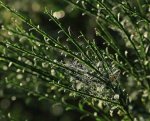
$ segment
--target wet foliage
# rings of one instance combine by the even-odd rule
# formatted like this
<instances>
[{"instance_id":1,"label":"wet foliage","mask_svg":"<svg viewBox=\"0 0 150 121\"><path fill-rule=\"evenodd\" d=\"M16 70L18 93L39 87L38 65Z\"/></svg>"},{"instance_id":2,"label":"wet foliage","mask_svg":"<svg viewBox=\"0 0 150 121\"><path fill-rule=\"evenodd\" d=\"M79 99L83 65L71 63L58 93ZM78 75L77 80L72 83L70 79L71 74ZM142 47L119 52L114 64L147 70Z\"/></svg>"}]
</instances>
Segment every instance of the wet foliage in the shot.
<instances>
[{"instance_id":1,"label":"wet foliage","mask_svg":"<svg viewBox=\"0 0 150 121\"><path fill-rule=\"evenodd\" d=\"M37 1L18 1L14 2L10 1L0 1L1 16L0 23L1 24L0 37L0 120L22 121L42 120L46 121L50 120L63 121L88 120L105 121L149 121L150 119L150 39L150 2L147 0L136 0L132 1L124 0L109 1L103 0L65 0L60 2L56 0L51 2L47 1L43 2ZM23 4L29 5L24 6Z\"/></svg>"}]
</instances>

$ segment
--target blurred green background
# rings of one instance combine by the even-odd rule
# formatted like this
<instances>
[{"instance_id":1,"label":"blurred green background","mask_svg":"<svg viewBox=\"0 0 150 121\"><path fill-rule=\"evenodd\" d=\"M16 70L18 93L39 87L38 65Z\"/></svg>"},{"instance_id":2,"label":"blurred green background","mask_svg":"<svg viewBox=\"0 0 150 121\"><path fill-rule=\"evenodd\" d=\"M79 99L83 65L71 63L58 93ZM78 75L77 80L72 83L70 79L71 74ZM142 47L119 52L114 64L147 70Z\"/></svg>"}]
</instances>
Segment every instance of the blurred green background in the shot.
<instances>
[{"instance_id":1,"label":"blurred green background","mask_svg":"<svg viewBox=\"0 0 150 121\"><path fill-rule=\"evenodd\" d=\"M53 95L48 99L50 100L39 100L36 96L27 93L28 91L22 89L22 90L16 88L10 81L18 83L17 81L20 80L24 80L25 78L30 79L30 77L25 77L20 74L17 75L10 70L7 70L8 64L8 63L1 61L0 62L0 121L10 121L8 120L17 121L78 121L80 118L81 113L77 111L65 111L65 109L60 100L62 98L59 98L55 100L53 99ZM45 6L48 10L53 10L55 14L55 16L59 18L62 23L65 27L69 27L70 26L75 35L78 35L80 30L84 33L90 38L94 36L92 31L90 30L94 25L91 18L87 16L82 16L82 12L76 9L74 10L72 5L70 5L62 0L7 0L3 0L6 4L18 11L25 16L32 19L37 25L39 24L42 28L43 29L52 36L57 37L56 33L58 29L54 23L50 22L49 23L49 18L44 13ZM12 22L14 17L11 13L4 9L5 8L0 7L0 26L2 29L2 25L11 25ZM27 28L27 26L23 24L23 23L19 21L20 22L20 26ZM38 86L36 79L35 81L35 89L37 84ZM76 103L76 101L72 100L72 103ZM52 55L53 57L53 53L49 53ZM93 120L88 118L88 119L92 121ZM44 92L42 88L43 93L44 95ZM1 37L0 35L0 39L2 39ZM8 78L3 78L6 77ZM6 81L8 80L9 82Z\"/></svg>"}]
</instances>

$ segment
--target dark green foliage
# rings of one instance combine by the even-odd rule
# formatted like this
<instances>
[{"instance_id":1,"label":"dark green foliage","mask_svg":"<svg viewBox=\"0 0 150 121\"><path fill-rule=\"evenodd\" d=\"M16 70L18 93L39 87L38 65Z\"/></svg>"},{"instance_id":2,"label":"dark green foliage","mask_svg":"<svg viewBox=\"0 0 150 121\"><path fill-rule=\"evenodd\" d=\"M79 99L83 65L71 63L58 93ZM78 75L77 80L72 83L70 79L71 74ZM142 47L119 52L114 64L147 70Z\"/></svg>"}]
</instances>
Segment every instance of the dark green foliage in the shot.
<instances>
[{"instance_id":1,"label":"dark green foliage","mask_svg":"<svg viewBox=\"0 0 150 121\"><path fill-rule=\"evenodd\" d=\"M56 110L52 111L54 116L62 115L63 109L76 111L80 113L81 120L87 119L99 121L108 121L112 120L125 121L150 121L150 115L150 41L149 39L150 35L150 3L146 0L135 0L131 1L125 0L108 1L102 0L71 0L65 0L64 5L68 5L68 11L67 10L55 12L46 7L43 15L44 20L38 23L42 25L36 25L37 21L28 17L25 17L25 14L14 10L6 4L0 1L0 4L4 9L9 11L12 17L10 23L2 23L0 38L0 73L1 77L0 88L0 96L13 100L20 99L30 100L39 99L39 102L47 101L47 105L54 104ZM67 22L61 21L61 19L71 8L75 9L79 9L85 19L84 21L90 21L87 26L87 33L85 30L78 32L78 28L72 27L68 27ZM16 117L13 111L6 111L2 109L2 116L0 120L4 118L17 121L23 119ZM45 21L49 26L45 27ZM16 115L23 115L16 112ZM48 28L52 26L52 30ZM54 110L52 106L50 110Z\"/></svg>"}]
</instances>

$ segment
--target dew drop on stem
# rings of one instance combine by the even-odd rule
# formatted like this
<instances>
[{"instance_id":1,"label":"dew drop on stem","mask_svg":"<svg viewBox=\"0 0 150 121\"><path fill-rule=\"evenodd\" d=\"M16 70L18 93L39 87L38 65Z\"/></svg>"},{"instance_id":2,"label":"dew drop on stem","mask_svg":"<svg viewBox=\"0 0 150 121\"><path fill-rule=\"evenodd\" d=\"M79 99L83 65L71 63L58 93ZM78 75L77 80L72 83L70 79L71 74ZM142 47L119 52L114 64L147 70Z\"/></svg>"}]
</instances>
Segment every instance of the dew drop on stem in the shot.
<instances>
[{"instance_id":1,"label":"dew drop on stem","mask_svg":"<svg viewBox=\"0 0 150 121\"><path fill-rule=\"evenodd\" d=\"M5 64L3 67L4 72L5 71L9 70L8 69L8 68Z\"/></svg>"},{"instance_id":2,"label":"dew drop on stem","mask_svg":"<svg viewBox=\"0 0 150 121\"><path fill-rule=\"evenodd\" d=\"M9 62L8 67L11 67L13 63L11 62Z\"/></svg>"},{"instance_id":3,"label":"dew drop on stem","mask_svg":"<svg viewBox=\"0 0 150 121\"><path fill-rule=\"evenodd\" d=\"M46 93L45 96L46 97L50 96Z\"/></svg>"},{"instance_id":4,"label":"dew drop on stem","mask_svg":"<svg viewBox=\"0 0 150 121\"><path fill-rule=\"evenodd\" d=\"M20 83L19 86L23 86L23 83Z\"/></svg>"},{"instance_id":5,"label":"dew drop on stem","mask_svg":"<svg viewBox=\"0 0 150 121\"><path fill-rule=\"evenodd\" d=\"M11 35L9 36L13 35L13 33L9 31L8 30L8 35Z\"/></svg>"},{"instance_id":6,"label":"dew drop on stem","mask_svg":"<svg viewBox=\"0 0 150 121\"><path fill-rule=\"evenodd\" d=\"M125 54L126 58L127 57L128 51L126 49Z\"/></svg>"},{"instance_id":7,"label":"dew drop on stem","mask_svg":"<svg viewBox=\"0 0 150 121\"><path fill-rule=\"evenodd\" d=\"M43 68L48 68L49 65L47 64L49 63L43 62L42 65Z\"/></svg>"},{"instance_id":8,"label":"dew drop on stem","mask_svg":"<svg viewBox=\"0 0 150 121\"><path fill-rule=\"evenodd\" d=\"M80 0L77 0L76 3L77 4L78 4Z\"/></svg>"},{"instance_id":9,"label":"dew drop on stem","mask_svg":"<svg viewBox=\"0 0 150 121\"><path fill-rule=\"evenodd\" d=\"M18 60L19 61L23 60L22 59L19 55Z\"/></svg>"}]
</instances>

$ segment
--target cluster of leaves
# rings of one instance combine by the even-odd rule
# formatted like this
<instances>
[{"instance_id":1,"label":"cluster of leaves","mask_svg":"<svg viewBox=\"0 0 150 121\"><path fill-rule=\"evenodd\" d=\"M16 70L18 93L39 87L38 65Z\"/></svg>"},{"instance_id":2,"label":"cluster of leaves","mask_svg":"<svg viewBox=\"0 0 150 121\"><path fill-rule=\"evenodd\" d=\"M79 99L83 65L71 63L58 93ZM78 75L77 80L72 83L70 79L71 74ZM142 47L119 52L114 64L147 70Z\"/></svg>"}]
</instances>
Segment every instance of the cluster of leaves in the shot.
<instances>
[{"instance_id":1,"label":"cluster of leaves","mask_svg":"<svg viewBox=\"0 0 150 121\"><path fill-rule=\"evenodd\" d=\"M10 25L2 26L0 46L0 58L2 70L6 71L5 75L2 79L1 85L7 85L7 90L15 90L19 93L26 93L29 95L33 95L39 98L48 100L52 98L54 100L61 101L66 108L81 111L84 115L82 116L89 116L93 117L97 120L123 120L121 121L130 120L137 120L141 121L150 119L149 114L150 116L150 77L149 73L150 69L150 54L149 47L150 39L149 26L150 22L149 5L150 3L146 0L141 1L137 0L133 2L125 0L118 1L84 0L71 0L73 1L64 0L75 7L81 9L84 15L88 15L94 18L96 24L95 29L96 38L92 40L88 39L81 31L79 36L77 38L72 32L70 27L66 29L56 17L55 17L53 12L45 8L45 14L50 17L49 21L56 25L59 29L56 37L51 36L48 32L44 31L39 25L35 25L33 21L25 17L2 2L0 4L2 6L16 16L12 20L12 24ZM71 103L72 99L76 99L78 104ZM27 26L25 28L19 24L22 22ZM87 110L85 106L89 106Z\"/></svg>"}]
</instances>

